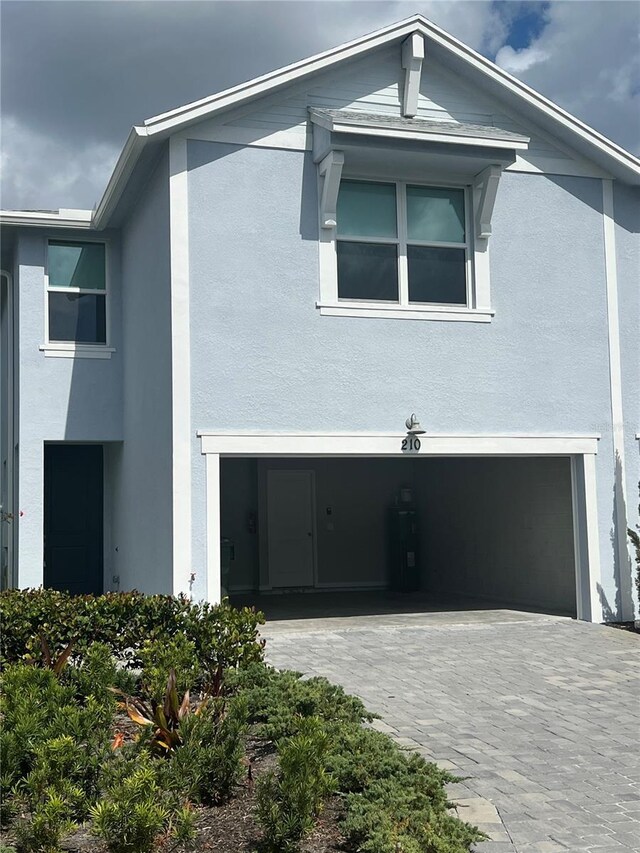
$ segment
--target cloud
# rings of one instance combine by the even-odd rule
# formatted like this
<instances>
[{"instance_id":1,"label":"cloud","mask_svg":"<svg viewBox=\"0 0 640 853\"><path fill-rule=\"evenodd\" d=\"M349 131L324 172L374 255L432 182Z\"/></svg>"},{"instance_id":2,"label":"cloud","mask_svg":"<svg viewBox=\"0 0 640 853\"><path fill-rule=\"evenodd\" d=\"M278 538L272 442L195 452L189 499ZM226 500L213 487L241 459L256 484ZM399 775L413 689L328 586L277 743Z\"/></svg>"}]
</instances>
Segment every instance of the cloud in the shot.
<instances>
[{"instance_id":1,"label":"cloud","mask_svg":"<svg viewBox=\"0 0 640 853\"><path fill-rule=\"evenodd\" d=\"M640 4L633 2L581 2L552 2L546 8L546 25L527 47L517 51L506 45L498 51L495 60L499 65L624 147L640 154Z\"/></svg>"},{"instance_id":2,"label":"cloud","mask_svg":"<svg viewBox=\"0 0 640 853\"><path fill-rule=\"evenodd\" d=\"M16 207L92 207L100 196L132 124L341 43L418 12L474 48L498 60L501 65L622 144L635 149L640 146L640 137L628 116L637 105L638 87L633 55L638 56L637 27L633 23L635 3L575 2L554 3L446 2L205 2L145 0L134 2L87 2L2 0L2 140L2 205ZM535 18L541 12L529 44L523 46L511 38L526 16Z\"/></svg>"}]
</instances>

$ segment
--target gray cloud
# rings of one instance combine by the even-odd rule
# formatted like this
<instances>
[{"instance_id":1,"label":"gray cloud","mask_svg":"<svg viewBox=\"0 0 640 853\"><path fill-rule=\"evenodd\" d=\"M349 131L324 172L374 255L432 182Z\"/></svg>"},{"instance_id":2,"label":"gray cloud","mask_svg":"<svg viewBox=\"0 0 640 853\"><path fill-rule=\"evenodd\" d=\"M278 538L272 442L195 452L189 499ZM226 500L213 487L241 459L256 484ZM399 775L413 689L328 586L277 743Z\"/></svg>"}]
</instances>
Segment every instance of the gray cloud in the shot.
<instances>
[{"instance_id":1,"label":"gray cloud","mask_svg":"<svg viewBox=\"0 0 640 853\"><path fill-rule=\"evenodd\" d=\"M133 2L20 2L5 0L1 5L2 73L0 94L3 119L1 131L2 207L91 207L100 196L130 126L150 116L207 95L418 12L490 57L496 54L520 76L596 127L626 145L635 144L625 112L631 98L632 56L637 47L630 34L628 3L551 3L549 25L528 53L515 57L502 49L521 4L478 2L172 2L137 0ZM620 14L628 24L610 28L604 44L601 35L607 19ZM606 105L599 102L604 92L615 92ZM535 50L548 56L536 62Z\"/></svg>"}]
</instances>

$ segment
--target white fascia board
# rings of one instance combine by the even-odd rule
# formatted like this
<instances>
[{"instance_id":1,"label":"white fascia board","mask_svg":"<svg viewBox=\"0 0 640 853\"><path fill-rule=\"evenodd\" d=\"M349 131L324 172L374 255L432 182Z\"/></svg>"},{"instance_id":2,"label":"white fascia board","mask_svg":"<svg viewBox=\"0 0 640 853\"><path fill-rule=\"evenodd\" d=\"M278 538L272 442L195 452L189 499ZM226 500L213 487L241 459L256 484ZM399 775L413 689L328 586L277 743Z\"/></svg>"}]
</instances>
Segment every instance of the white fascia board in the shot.
<instances>
[{"instance_id":1,"label":"white fascia board","mask_svg":"<svg viewBox=\"0 0 640 853\"><path fill-rule=\"evenodd\" d=\"M402 445L407 433L390 434L386 433L228 433L204 430L198 430L197 435L201 441L201 454L212 453L231 456L352 456L475 456L479 455L498 456L525 456L554 455L563 456L597 454L599 435L542 435L538 434L520 435L420 435L419 450L407 452Z\"/></svg>"},{"instance_id":2,"label":"white fascia board","mask_svg":"<svg viewBox=\"0 0 640 853\"><path fill-rule=\"evenodd\" d=\"M338 122L333 122L332 131L336 133L344 133L352 135L372 136L402 140L415 140L426 142L448 143L477 147L484 147L514 150L527 150L529 143L528 138L515 139L498 136L464 136L456 134L436 131L432 129L427 131L414 129L402 130L383 126L354 124Z\"/></svg>"},{"instance_id":3,"label":"white fascia board","mask_svg":"<svg viewBox=\"0 0 640 853\"><path fill-rule=\"evenodd\" d=\"M145 146L148 134L144 127L133 126L131 130L101 199L94 213L93 222L95 228L99 230L107 226L109 217L115 208Z\"/></svg>"},{"instance_id":4,"label":"white fascia board","mask_svg":"<svg viewBox=\"0 0 640 853\"><path fill-rule=\"evenodd\" d=\"M87 229L91 227L92 211L88 210L76 210L62 209L56 212L28 211L14 211L10 210L0 211L0 225L11 225L49 228L54 227L58 228Z\"/></svg>"}]
</instances>

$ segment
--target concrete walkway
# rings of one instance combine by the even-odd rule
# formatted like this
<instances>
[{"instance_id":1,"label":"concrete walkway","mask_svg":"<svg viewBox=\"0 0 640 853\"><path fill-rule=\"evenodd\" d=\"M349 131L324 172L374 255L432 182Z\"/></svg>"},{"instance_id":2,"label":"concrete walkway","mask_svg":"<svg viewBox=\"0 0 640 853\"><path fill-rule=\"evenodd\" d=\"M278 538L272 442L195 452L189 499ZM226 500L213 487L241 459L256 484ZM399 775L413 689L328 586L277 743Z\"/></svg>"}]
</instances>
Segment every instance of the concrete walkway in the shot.
<instances>
[{"instance_id":1,"label":"concrete walkway","mask_svg":"<svg viewBox=\"0 0 640 853\"><path fill-rule=\"evenodd\" d=\"M627 632L561 618L506 611L482 611L471 613L407 614L269 622L265 628L268 660L275 666L325 676L361 697L369 709L381 715L376 725L422 755L466 779L449 788L461 817L482 827L493 840L477 845L478 853L554 853L562 851L604 853L640 852L640 637Z\"/></svg>"}]
</instances>

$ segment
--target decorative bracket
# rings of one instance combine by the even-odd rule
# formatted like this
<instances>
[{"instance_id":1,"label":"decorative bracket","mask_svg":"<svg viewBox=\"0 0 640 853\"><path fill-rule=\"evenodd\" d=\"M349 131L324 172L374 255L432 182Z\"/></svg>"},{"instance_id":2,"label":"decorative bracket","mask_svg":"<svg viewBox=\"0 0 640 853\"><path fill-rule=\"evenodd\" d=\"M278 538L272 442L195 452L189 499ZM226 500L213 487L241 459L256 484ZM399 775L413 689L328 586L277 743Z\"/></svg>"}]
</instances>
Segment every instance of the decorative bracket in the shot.
<instances>
[{"instance_id":1,"label":"decorative bracket","mask_svg":"<svg viewBox=\"0 0 640 853\"><path fill-rule=\"evenodd\" d=\"M416 32L410 35L402 44L402 66L405 71L402 111L404 117L414 117L418 111L418 99L421 77L422 65L425 55L424 40L422 35Z\"/></svg>"},{"instance_id":2,"label":"decorative bracket","mask_svg":"<svg viewBox=\"0 0 640 853\"><path fill-rule=\"evenodd\" d=\"M497 165L490 165L475 176L473 183L474 198L475 204L476 237L487 240L492 234L491 220L499 182L502 172L502 167Z\"/></svg>"},{"instance_id":3,"label":"decorative bracket","mask_svg":"<svg viewBox=\"0 0 640 853\"><path fill-rule=\"evenodd\" d=\"M344 159L344 152L332 150L322 159L318 167L319 173L323 178L323 182L320 205L321 221L322 228L332 228L336 226L337 220L337 201Z\"/></svg>"}]
</instances>

